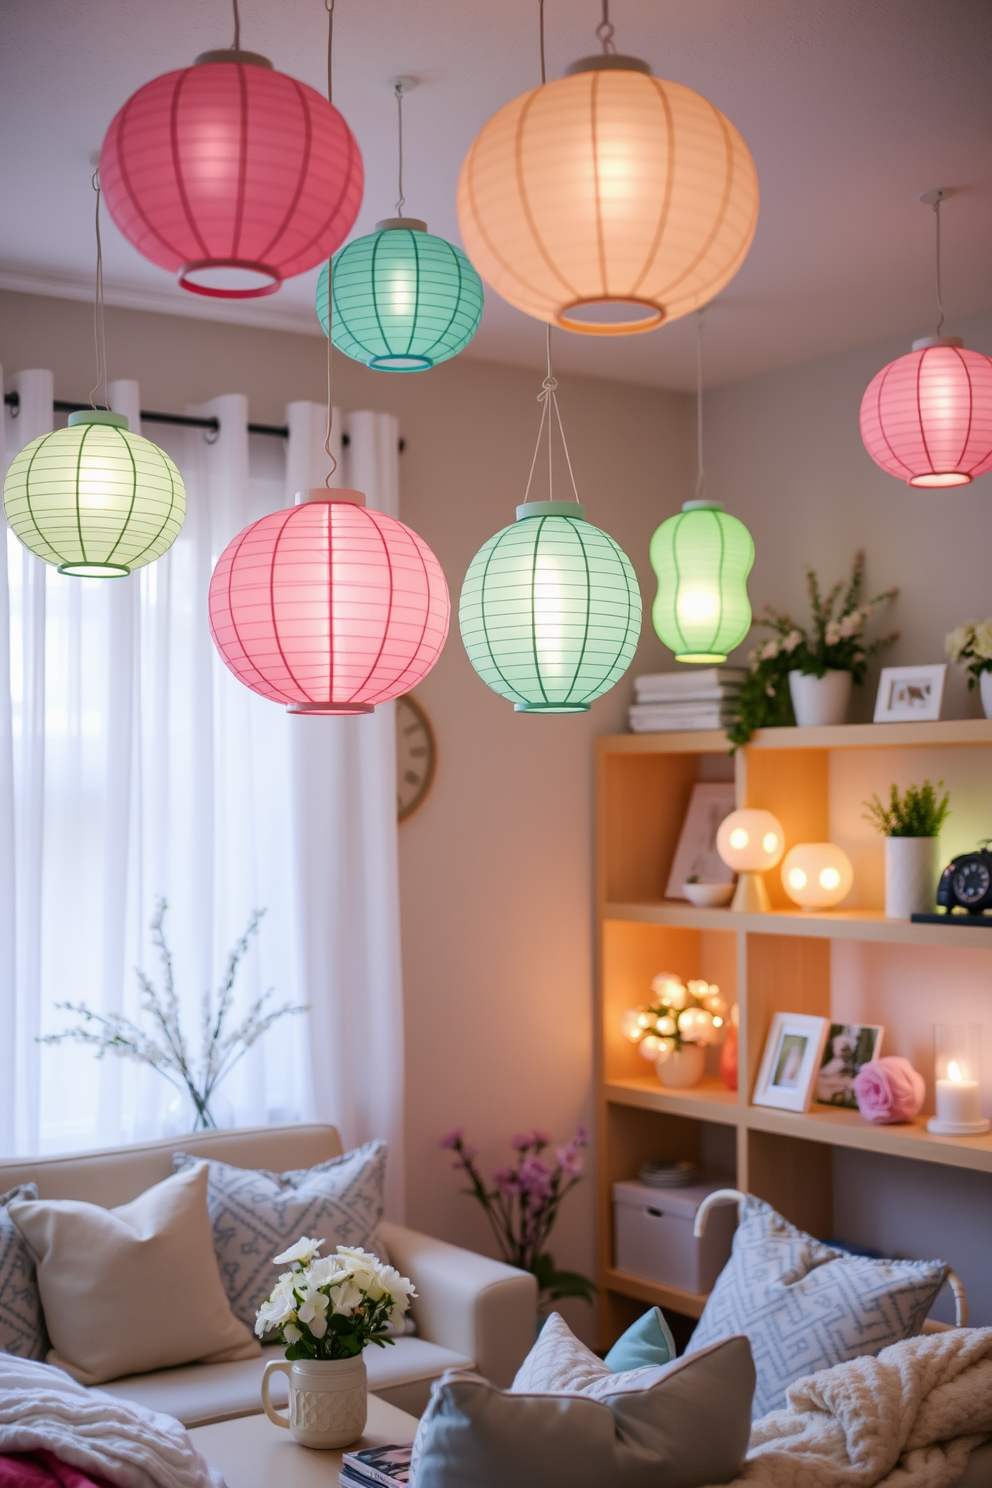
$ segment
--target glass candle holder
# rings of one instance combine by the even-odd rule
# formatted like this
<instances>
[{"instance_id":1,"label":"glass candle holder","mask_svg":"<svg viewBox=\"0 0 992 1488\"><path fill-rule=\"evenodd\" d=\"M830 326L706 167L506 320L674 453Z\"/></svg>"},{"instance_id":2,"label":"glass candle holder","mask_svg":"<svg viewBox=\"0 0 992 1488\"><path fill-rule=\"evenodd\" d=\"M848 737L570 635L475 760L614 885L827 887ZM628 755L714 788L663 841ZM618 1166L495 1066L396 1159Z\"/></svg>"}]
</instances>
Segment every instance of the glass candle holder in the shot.
<instances>
[{"instance_id":1,"label":"glass candle holder","mask_svg":"<svg viewBox=\"0 0 992 1488\"><path fill-rule=\"evenodd\" d=\"M936 1113L928 1122L928 1131L941 1135L977 1135L988 1131L991 1123L981 1115L981 1024L935 1024L934 1028Z\"/></svg>"}]
</instances>

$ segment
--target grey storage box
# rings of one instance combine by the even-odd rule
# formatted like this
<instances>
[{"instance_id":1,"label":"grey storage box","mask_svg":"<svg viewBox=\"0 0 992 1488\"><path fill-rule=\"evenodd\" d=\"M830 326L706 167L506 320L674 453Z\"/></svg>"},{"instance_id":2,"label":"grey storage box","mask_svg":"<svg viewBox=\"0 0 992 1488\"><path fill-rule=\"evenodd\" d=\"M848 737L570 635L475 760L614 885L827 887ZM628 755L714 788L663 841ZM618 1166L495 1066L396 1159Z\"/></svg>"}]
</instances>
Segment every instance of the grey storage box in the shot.
<instances>
[{"instance_id":1,"label":"grey storage box","mask_svg":"<svg viewBox=\"0 0 992 1488\"><path fill-rule=\"evenodd\" d=\"M729 1257L737 1218L736 1202L719 1203L709 1211L704 1237L696 1240L693 1230L696 1214L705 1197L715 1190L732 1186L729 1179L712 1177L692 1186L662 1190L634 1181L617 1182L613 1187L616 1268L625 1273L695 1294L709 1292Z\"/></svg>"}]
</instances>

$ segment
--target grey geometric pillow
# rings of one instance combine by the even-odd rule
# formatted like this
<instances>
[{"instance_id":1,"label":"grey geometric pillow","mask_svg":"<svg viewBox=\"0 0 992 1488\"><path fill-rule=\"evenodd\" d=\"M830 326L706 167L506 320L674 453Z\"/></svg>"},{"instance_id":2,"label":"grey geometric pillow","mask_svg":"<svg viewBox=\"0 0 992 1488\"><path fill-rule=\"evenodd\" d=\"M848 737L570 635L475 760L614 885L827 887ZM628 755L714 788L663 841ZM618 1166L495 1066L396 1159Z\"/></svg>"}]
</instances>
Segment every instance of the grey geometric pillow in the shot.
<instances>
[{"instance_id":1,"label":"grey geometric pillow","mask_svg":"<svg viewBox=\"0 0 992 1488\"><path fill-rule=\"evenodd\" d=\"M41 1302L36 1282L34 1259L27 1245L7 1213L7 1203L17 1200L38 1200L37 1185L30 1183L18 1186L0 1196L0 1351L35 1360L44 1360L48 1345Z\"/></svg>"},{"instance_id":2,"label":"grey geometric pillow","mask_svg":"<svg viewBox=\"0 0 992 1488\"><path fill-rule=\"evenodd\" d=\"M837 1251L797 1229L764 1202L749 1194L742 1202L730 1260L718 1278L686 1351L688 1356L722 1338L743 1334L750 1340L757 1376L752 1413L755 1419L784 1405L786 1388L800 1378L853 1357L871 1354L918 1333L949 1272L946 1263L872 1259Z\"/></svg>"},{"instance_id":3,"label":"grey geometric pillow","mask_svg":"<svg viewBox=\"0 0 992 1488\"><path fill-rule=\"evenodd\" d=\"M247 1170L209 1159L207 1205L213 1228L214 1248L223 1284L234 1314L253 1330L258 1307L268 1296L284 1266L273 1265L273 1258L303 1236L325 1239L322 1255L332 1255L337 1244L376 1250L382 1210L387 1143L377 1140L312 1168L277 1174L262 1170ZM184 1153L175 1153L172 1168L177 1172L203 1160Z\"/></svg>"}]
</instances>

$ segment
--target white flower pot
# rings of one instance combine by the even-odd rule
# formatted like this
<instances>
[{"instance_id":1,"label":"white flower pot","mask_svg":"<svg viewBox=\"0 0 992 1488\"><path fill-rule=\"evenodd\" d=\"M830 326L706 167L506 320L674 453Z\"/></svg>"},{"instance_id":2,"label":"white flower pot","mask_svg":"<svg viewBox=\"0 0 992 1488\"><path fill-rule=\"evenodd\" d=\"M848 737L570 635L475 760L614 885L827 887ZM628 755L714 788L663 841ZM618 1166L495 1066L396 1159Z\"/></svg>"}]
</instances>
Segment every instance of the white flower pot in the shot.
<instances>
[{"instance_id":1,"label":"white flower pot","mask_svg":"<svg viewBox=\"0 0 992 1488\"><path fill-rule=\"evenodd\" d=\"M935 910L935 895L938 866L938 853L939 839L935 837L892 837L885 838L886 897L885 908L886 917L908 921L914 912L926 912Z\"/></svg>"},{"instance_id":2,"label":"white flower pot","mask_svg":"<svg viewBox=\"0 0 992 1488\"><path fill-rule=\"evenodd\" d=\"M852 675L849 671L828 670L822 678L794 670L788 673L790 693L797 726L808 727L841 724L845 722L851 693Z\"/></svg>"},{"instance_id":3,"label":"white flower pot","mask_svg":"<svg viewBox=\"0 0 992 1488\"><path fill-rule=\"evenodd\" d=\"M980 695L984 714L986 718L992 718L992 671L984 671L980 674L979 683Z\"/></svg>"},{"instance_id":4,"label":"white flower pot","mask_svg":"<svg viewBox=\"0 0 992 1488\"><path fill-rule=\"evenodd\" d=\"M341 1448L355 1443L364 1431L367 1415L367 1375L363 1356L344 1360L273 1360L266 1363L261 1386L261 1401L266 1415L277 1425L288 1428L300 1445L317 1449ZM289 1415L284 1415L272 1406L270 1395L270 1376L277 1371L287 1374L289 1385Z\"/></svg>"},{"instance_id":5,"label":"white flower pot","mask_svg":"<svg viewBox=\"0 0 992 1488\"><path fill-rule=\"evenodd\" d=\"M689 1088L698 1084L702 1078L705 1067L705 1050L703 1046L689 1043L669 1055L666 1059L656 1061L655 1068L660 1082L668 1088L675 1089Z\"/></svg>"}]
</instances>

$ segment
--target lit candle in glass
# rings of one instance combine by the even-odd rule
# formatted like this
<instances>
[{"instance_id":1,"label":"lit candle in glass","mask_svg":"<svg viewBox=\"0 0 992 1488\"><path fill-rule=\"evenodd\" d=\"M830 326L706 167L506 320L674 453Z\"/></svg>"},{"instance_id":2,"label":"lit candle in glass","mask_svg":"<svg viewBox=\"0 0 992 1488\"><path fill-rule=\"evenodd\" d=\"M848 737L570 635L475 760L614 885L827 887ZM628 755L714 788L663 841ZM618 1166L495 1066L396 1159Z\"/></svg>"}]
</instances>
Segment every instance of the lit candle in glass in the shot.
<instances>
[{"instance_id":1,"label":"lit candle in glass","mask_svg":"<svg viewBox=\"0 0 992 1488\"><path fill-rule=\"evenodd\" d=\"M982 1116L980 1100L981 1046L981 1026L976 1024L937 1024L934 1029L935 1053L936 1114L928 1123L928 1131L943 1135L977 1135L989 1130L990 1122Z\"/></svg>"}]
</instances>

